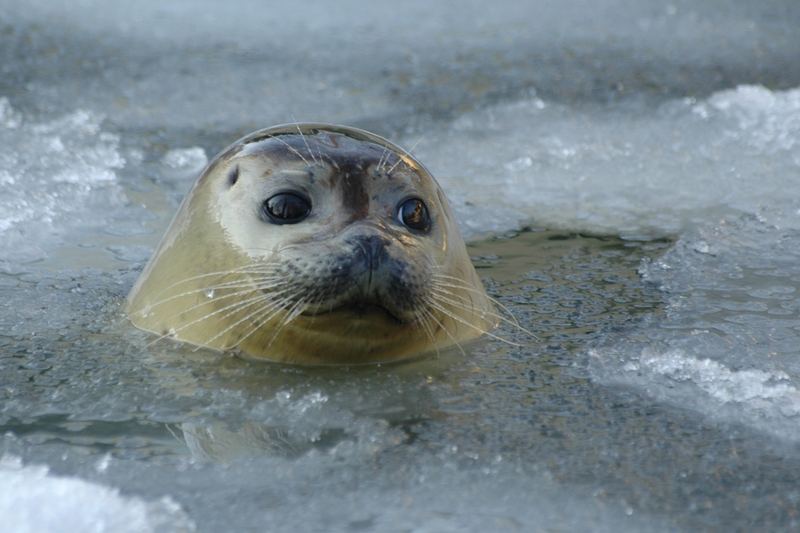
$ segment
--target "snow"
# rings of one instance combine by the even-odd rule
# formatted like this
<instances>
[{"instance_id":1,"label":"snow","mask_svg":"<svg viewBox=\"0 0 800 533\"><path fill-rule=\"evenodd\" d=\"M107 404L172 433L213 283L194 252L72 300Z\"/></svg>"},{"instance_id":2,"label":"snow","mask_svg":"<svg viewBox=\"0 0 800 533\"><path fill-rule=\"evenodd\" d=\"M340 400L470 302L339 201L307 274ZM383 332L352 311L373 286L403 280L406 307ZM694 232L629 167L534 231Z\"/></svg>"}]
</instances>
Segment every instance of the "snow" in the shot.
<instances>
[{"instance_id":1,"label":"snow","mask_svg":"<svg viewBox=\"0 0 800 533\"><path fill-rule=\"evenodd\" d=\"M0 513L3 517L3 530L21 533L39 533L65 531L132 533L194 531L195 527L178 504L168 497L152 502L121 496L118 490L76 478L51 475L46 466L25 466L17 456L2 456L0 460Z\"/></svg>"}]
</instances>

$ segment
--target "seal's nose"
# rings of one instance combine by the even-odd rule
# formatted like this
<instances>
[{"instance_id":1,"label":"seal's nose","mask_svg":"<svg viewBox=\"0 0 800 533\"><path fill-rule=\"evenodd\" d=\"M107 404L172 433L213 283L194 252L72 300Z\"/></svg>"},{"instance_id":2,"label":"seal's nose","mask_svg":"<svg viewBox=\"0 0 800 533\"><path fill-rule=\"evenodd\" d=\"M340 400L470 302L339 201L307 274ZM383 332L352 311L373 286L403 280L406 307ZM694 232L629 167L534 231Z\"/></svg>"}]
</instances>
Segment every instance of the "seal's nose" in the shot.
<instances>
[{"instance_id":1,"label":"seal's nose","mask_svg":"<svg viewBox=\"0 0 800 533\"><path fill-rule=\"evenodd\" d=\"M357 236L348 241L352 243L357 260L369 271L375 271L386 259L388 255L386 249L390 244L388 240L383 237L376 235Z\"/></svg>"}]
</instances>

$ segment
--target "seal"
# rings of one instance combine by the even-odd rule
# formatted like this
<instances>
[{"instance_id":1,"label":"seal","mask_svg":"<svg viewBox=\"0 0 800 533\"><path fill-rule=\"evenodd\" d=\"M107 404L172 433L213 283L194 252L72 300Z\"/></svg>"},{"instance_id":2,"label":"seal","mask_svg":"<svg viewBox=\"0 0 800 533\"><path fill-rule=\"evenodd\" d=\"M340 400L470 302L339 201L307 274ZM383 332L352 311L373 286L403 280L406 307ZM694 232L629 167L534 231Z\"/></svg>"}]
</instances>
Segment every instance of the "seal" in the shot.
<instances>
[{"instance_id":1,"label":"seal","mask_svg":"<svg viewBox=\"0 0 800 533\"><path fill-rule=\"evenodd\" d=\"M305 123L268 127L241 138L213 159L201 174L127 298L126 311L134 326L167 337L223 351L236 351L248 357L307 365L346 364L393 361L461 344L490 331L501 319L474 269L445 196L432 175L410 154L380 136L356 128L327 124Z\"/></svg>"}]
</instances>

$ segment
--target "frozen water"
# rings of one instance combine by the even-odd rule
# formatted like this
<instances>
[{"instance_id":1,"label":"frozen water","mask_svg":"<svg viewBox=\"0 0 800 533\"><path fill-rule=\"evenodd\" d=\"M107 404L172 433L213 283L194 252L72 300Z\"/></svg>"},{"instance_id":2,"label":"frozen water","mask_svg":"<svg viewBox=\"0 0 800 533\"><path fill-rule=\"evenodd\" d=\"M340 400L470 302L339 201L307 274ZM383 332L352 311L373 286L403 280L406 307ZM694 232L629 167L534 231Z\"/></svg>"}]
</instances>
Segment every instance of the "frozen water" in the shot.
<instances>
[{"instance_id":1,"label":"frozen water","mask_svg":"<svg viewBox=\"0 0 800 533\"><path fill-rule=\"evenodd\" d=\"M574 107L546 102L536 96L464 114L451 124L425 132L416 152L451 194L467 235L495 233L526 224L620 234L633 237L674 235L731 211L785 213L781 225L800 225L796 211L800 200L787 192L796 190L800 165L800 89L773 92L758 86L740 86L699 101L692 98L668 101L652 109L632 104Z\"/></svg>"},{"instance_id":2,"label":"frozen water","mask_svg":"<svg viewBox=\"0 0 800 533\"><path fill-rule=\"evenodd\" d=\"M386 531L542 530L649 531L797 528L800 419L800 149L800 6L793 2L586 0L484 3L362 2L265 5L251 0L133 3L0 1L0 415L0 508L16 529L147 530L363 530ZM128 326L120 304L200 168L228 143L251 130L293 120L344 122L374 130L412 149L446 188L489 290L539 337L532 340L512 330L499 331L525 348L487 341L437 359L379 368L310 370L257 364L152 339Z\"/></svg>"},{"instance_id":3,"label":"frozen water","mask_svg":"<svg viewBox=\"0 0 800 533\"><path fill-rule=\"evenodd\" d=\"M86 0L71 3L28 0L23 8L7 0L2 3L6 14L4 45L0 52L0 93L13 93L23 107L56 113L67 106L101 112L123 128L156 129L168 124L175 130L241 132L291 120L344 121L391 133L434 116L454 115L499 99L518 98L535 87L543 98L563 102L604 101L618 96L675 97L712 92L755 81L786 89L800 84L795 25L797 5L780 0L769 0L756 5L734 0L721 0L700 4L691 0L656 1L606 0L600 5L588 0L540 1L533 5L504 0L493 10L486 10L483 1L469 0L456 9L450 4L411 0L402 5L346 0L334 11L322 0L298 6L241 0L232 5L209 1L178 0L166 7L154 0L108 7L104 1Z\"/></svg>"},{"instance_id":4,"label":"frozen water","mask_svg":"<svg viewBox=\"0 0 800 533\"><path fill-rule=\"evenodd\" d=\"M116 170L124 166L125 160L119 150L119 136L103 131L100 126L102 118L89 112L78 110L51 121L37 122L23 120L21 114L11 106L7 98L0 98L0 141L4 149L0 153L0 246L5 252L0 260L0 264L10 261L29 261L43 258L45 249L61 243L61 236L77 229L101 226L109 220L114 207L125 205L126 199L117 182Z\"/></svg>"},{"instance_id":5,"label":"frozen water","mask_svg":"<svg viewBox=\"0 0 800 533\"><path fill-rule=\"evenodd\" d=\"M147 502L137 498L127 498L119 494L119 491L79 479L50 475L46 466L23 466L19 458L4 455L0 460L0 512L3 517L3 530L20 533L50 531L124 532L139 533L163 531L195 531L195 526L185 515L178 504L168 498L155 502Z\"/></svg>"},{"instance_id":6,"label":"frozen water","mask_svg":"<svg viewBox=\"0 0 800 533\"><path fill-rule=\"evenodd\" d=\"M655 261L644 261L640 270L644 279L657 285L666 297L665 314L626 337L592 353L593 366L598 378L605 381L637 384L655 396L699 410L709 416L738 421L795 441L799 440L798 425L800 418L800 360L797 356L800 337L798 298L800 291L800 228L796 206L782 211L779 206L798 201L796 197L776 198L755 213L728 216L685 233L667 254Z\"/></svg>"}]
</instances>

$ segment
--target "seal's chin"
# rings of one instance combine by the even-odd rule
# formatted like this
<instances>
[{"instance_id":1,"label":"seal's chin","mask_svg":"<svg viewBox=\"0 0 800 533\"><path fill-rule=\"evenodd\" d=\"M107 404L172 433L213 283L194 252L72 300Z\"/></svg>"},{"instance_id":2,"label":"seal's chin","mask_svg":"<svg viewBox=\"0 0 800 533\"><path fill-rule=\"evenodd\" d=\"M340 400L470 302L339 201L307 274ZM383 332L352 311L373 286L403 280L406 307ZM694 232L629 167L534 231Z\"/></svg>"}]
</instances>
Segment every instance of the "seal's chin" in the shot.
<instances>
[{"instance_id":1,"label":"seal's chin","mask_svg":"<svg viewBox=\"0 0 800 533\"><path fill-rule=\"evenodd\" d=\"M391 322L398 324L405 324L409 322L392 310L378 302L363 300L353 300L331 307L327 307L319 306L314 309L307 309L300 314L311 317L337 314L340 315L348 315L357 320L361 320L373 318L387 319Z\"/></svg>"}]
</instances>

